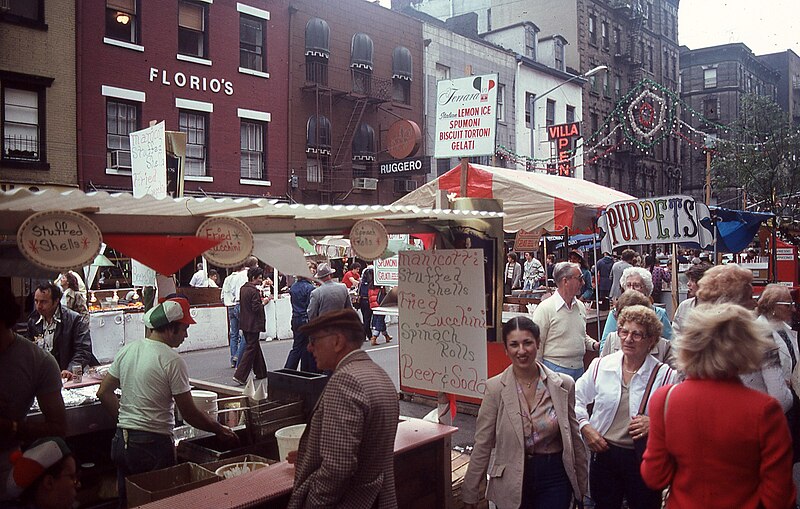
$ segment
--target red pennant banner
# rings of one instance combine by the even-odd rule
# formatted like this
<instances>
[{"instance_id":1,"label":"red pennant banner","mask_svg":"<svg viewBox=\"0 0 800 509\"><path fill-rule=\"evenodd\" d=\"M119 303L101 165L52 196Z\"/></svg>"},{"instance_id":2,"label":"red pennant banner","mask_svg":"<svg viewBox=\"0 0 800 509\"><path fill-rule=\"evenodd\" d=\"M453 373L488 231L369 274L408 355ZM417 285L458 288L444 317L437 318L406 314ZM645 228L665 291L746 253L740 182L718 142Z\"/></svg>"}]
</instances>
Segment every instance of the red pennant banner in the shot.
<instances>
[{"instance_id":1,"label":"red pennant banner","mask_svg":"<svg viewBox=\"0 0 800 509\"><path fill-rule=\"evenodd\" d=\"M109 246L153 269L163 275L172 275L195 258L220 243L220 241L192 236L138 235L116 234L105 234L102 239Z\"/></svg>"}]
</instances>

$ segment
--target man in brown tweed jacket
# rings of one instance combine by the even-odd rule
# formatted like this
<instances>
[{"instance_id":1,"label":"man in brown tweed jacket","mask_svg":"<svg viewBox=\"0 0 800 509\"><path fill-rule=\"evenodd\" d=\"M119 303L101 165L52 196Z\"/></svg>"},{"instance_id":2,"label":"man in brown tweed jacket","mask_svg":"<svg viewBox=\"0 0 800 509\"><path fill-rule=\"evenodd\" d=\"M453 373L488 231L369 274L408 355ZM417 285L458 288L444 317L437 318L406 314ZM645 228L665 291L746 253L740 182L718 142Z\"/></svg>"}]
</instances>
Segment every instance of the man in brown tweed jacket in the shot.
<instances>
[{"instance_id":1,"label":"man in brown tweed jacket","mask_svg":"<svg viewBox=\"0 0 800 509\"><path fill-rule=\"evenodd\" d=\"M371 360L361 348L364 338L363 326L356 312L350 308L321 315L299 329L309 336L308 350L314 355L319 370L333 370L332 374L312 414L310 423L301 439L297 453L288 455L290 462L295 462L295 475L293 491L288 509L310 508L397 509L395 489L393 451L399 416L399 404L394 384L384 370Z\"/></svg>"}]
</instances>

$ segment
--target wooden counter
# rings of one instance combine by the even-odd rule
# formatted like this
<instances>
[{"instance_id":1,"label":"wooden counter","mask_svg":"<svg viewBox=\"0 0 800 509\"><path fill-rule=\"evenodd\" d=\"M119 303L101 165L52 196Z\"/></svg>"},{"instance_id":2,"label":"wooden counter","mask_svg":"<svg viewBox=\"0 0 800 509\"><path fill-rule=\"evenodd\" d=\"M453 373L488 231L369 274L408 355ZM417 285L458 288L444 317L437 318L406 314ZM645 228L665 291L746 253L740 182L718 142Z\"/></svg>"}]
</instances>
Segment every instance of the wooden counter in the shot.
<instances>
[{"instance_id":1,"label":"wooden counter","mask_svg":"<svg viewBox=\"0 0 800 509\"><path fill-rule=\"evenodd\" d=\"M450 436L457 428L406 417L399 423L395 443L395 473L398 507L420 509L439 509L447 506L451 488L450 445ZM283 461L238 477L217 482L191 491L139 506L143 509L232 509L249 508L284 509L291 495L295 467Z\"/></svg>"}]
</instances>

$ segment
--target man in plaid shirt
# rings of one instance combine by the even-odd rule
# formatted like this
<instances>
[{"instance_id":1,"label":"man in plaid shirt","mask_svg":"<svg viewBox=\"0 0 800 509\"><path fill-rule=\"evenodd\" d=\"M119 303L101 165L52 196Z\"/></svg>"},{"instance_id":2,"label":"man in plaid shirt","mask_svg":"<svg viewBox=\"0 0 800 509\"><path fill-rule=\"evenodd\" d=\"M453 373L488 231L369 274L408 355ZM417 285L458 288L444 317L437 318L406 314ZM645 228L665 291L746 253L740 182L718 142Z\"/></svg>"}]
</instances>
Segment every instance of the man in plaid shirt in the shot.
<instances>
[{"instance_id":1,"label":"man in plaid shirt","mask_svg":"<svg viewBox=\"0 0 800 509\"><path fill-rule=\"evenodd\" d=\"M299 330L309 336L309 350L314 356L319 369L333 372L314 410L310 421L300 441L298 451L290 453L288 459L295 464L294 488L288 509L311 508L369 508L397 509L394 474L394 445L399 415L398 397L391 378L361 348L364 338L363 326L356 312L350 308L324 314L311 321Z\"/></svg>"}]
</instances>

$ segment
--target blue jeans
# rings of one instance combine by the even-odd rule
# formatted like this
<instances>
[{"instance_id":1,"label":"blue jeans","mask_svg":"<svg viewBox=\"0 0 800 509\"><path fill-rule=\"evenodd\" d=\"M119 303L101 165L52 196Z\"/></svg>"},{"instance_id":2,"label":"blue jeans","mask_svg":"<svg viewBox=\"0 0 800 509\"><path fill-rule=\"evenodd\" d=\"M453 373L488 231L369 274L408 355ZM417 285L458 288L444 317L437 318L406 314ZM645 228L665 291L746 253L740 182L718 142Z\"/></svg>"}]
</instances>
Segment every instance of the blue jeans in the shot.
<instances>
[{"instance_id":1,"label":"blue jeans","mask_svg":"<svg viewBox=\"0 0 800 509\"><path fill-rule=\"evenodd\" d=\"M298 329L303 325L307 323L309 318L293 317L291 321L291 328L293 332L293 343L284 368L296 370L299 364L301 372L317 373L316 363L312 354L307 350L308 342L308 335L301 333Z\"/></svg>"},{"instance_id":2,"label":"blue jeans","mask_svg":"<svg viewBox=\"0 0 800 509\"><path fill-rule=\"evenodd\" d=\"M229 340L230 346L231 362L234 363L240 359L245 346L244 338L239 328L239 324L240 304L238 303L233 306L228 307L227 311L229 323Z\"/></svg>"},{"instance_id":3,"label":"blue jeans","mask_svg":"<svg viewBox=\"0 0 800 509\"><path fill-rule=\"evenodd\" d=\"M176 450L171 436L144 431L132 430L124 430L118 427L112 440L111 453L111 458L117 468L117 483L119 494L119 507L124 508L127 504L127 496L125 482L125 478L130 475L166 468L176 464Z\"/></svg>"},{"instance_id":4,"label":"blue jeans","mask_svg":"<svg viewBox=\"0 0 800 509\"><path fill-rule=\"evenodd\" d=\"M590 491L596 509L620 509L623 497L627 500L629 509L659 509L661 505L661 492L649 489L644 483L640 474L640 463L633 448L627 449L609 444L609 450L601 453L592 453L590 465Z\"/></svg>"},{"instance_id":5,"label":"blue jeans","mask_svg":"<svg viewBox=\"0 0 800 509\"><path fill-rule=\"evenodd\" d=\"M580 368L572 369L563 367L553 363L545 359L541 360L545 366L556 372L566 374L573 378L576 382L584 372L584 368Z\"/></svg>"},{"instance_id":6,"label":"blue jeans","mask_svg":"<svg viewBox=\"0 0 800 509\"><path fill-rule=\"evenodd\" d=\"M520 509L569 509L574 498L571 485L563 464L562 452L550 454L536 454L526 457L523 476L522 497Z\"/></svg>"},{"instance_id":7,"label":"blue jeans","mask_svg":"<svg viewBox=\"0 0 800 509\"><path fill-rule=\"evenodd\" d=\"M386 333L387 329L385 321L385 315L373 314L372 321L372 335L377 337L381 333Z\"/></svg>"}]
</instances>

